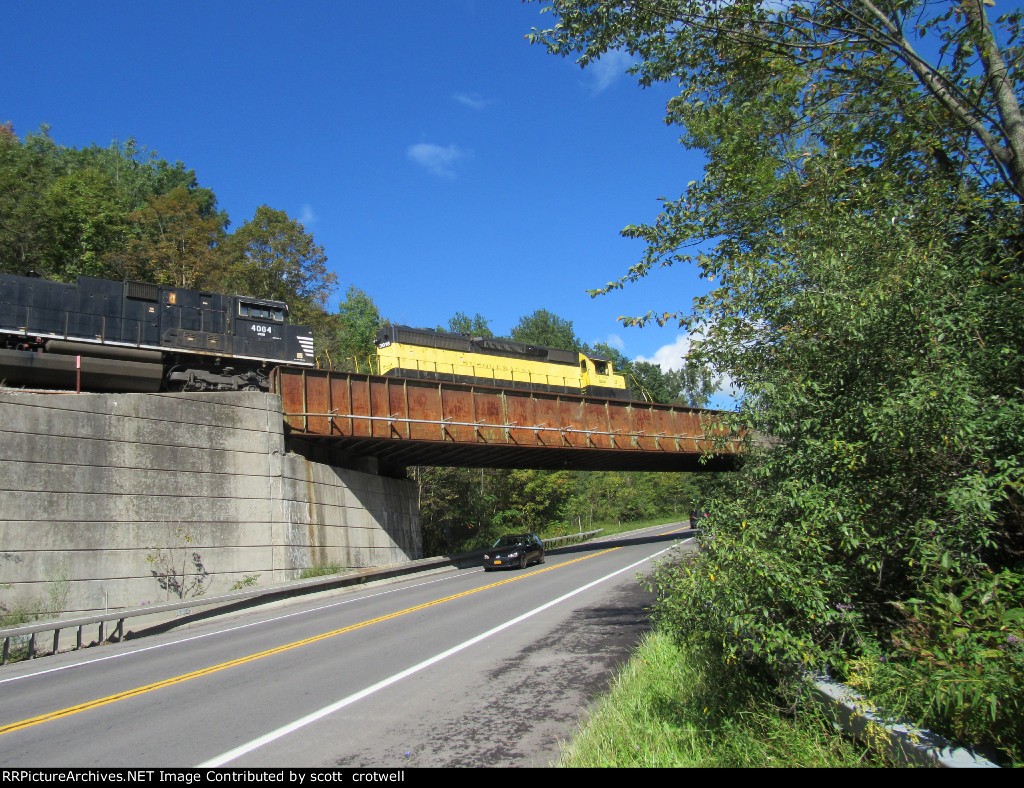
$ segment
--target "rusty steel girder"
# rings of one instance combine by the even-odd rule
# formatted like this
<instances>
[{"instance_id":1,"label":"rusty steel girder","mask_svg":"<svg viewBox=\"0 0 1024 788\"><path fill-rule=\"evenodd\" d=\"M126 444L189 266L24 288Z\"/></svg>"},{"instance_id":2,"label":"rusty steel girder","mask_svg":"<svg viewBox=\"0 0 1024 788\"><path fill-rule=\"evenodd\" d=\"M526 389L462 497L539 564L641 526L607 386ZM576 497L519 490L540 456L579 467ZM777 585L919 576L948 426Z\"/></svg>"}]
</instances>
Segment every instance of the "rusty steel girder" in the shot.
<instances>
[{"instance_id":1,"label":"rusty steel girder","mask_svg":"<svg viewBox=\"0 0 1024 788\"><path fill-rule=\"evenodd\" d=\"M274 371L274 390L281 395L284 419L289 435L323 442L352 454L376 457L392 464L476 467L661 470L730 470L739 444L717 445L709 431L716 412L684 407L485 386L347 373L282 368Z\"/></svg>"}]
</instances>

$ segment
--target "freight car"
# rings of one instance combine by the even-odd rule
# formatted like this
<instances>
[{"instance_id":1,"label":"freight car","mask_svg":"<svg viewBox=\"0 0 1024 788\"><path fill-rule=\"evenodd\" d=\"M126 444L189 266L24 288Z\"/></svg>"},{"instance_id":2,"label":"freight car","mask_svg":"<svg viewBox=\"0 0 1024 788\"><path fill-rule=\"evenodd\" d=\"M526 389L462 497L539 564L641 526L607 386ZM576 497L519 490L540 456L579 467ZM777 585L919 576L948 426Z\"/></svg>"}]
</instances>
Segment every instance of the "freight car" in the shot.
<instances>
[{"instance_id":1,"label":"freight car","mask_svg":"<svg viewBox=\"0 0 1024 788\"><path fill-rule=\"evenodd\" d=\"M76 387L92 391L202 391L269 390L269 368L278 365L313 367L315 363L312 330L289 324L287 305L279 301L217 294L162 285L79 276L75 283L64 283L0 273L0 384L60 388Z\"/></svg>"},{"instance_id":2,"label":"freight car","mask_svg":"<svg viewBox=\"0 0 1024 788\"><path fill-rule=\"evenodd\" d=\"M441 380L475 384L485 384L547 392L581 394L591 397L625 400L631 398L623 376L615 374L610 361L585 354L542 347L500 339L479 337L390 324L377 331L376 342L380 374L418 379Z\"/></svg>"}]
</instances>

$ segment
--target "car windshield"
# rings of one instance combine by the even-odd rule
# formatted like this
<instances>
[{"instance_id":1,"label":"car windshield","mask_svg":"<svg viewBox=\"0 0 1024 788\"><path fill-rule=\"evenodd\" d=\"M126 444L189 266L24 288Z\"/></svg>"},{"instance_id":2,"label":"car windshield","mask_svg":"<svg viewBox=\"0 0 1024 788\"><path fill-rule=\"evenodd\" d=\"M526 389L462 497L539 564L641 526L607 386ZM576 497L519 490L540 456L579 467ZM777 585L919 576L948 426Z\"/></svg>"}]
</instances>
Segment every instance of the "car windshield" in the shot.
<instances>
[{"instance_id":1,"label":"car windshield","mask_svg":"<svg viewBox=\"0 0 1024 788\"><path fill-rule=\"evenodd\" d=\"M525 542L525 537L515 535L513 536L504 536L500 538L493 544L492 549L517 546Z\"/></svg>"}]
</instances>

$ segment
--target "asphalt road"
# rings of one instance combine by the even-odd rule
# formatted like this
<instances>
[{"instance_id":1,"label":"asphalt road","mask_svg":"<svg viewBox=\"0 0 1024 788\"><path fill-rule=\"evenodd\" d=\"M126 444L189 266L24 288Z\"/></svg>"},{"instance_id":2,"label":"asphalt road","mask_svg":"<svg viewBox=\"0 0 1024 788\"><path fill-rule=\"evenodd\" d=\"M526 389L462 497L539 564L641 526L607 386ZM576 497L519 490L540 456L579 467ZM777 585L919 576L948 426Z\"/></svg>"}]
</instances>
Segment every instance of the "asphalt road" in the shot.
<instances>
[{"instance_id":1,"label":"asphalt road","mask_svg":"<svg viewBox=\"0 0 1024 788\"><path fill-rule=\"evenodd\" d=\"M636 580L651 571L651 560L688 536L680 523L552 551L543 565L490 574L474 569L411 577L400 582L308 597L210 620L173 632L5 667L0 672L0 762L3 766L150 767L230 766L235 767L411 767L548 766L558 759L560 743L570 738L591 701L602 693L645 629L651 596Z\"/></svg>"}]
</instances>

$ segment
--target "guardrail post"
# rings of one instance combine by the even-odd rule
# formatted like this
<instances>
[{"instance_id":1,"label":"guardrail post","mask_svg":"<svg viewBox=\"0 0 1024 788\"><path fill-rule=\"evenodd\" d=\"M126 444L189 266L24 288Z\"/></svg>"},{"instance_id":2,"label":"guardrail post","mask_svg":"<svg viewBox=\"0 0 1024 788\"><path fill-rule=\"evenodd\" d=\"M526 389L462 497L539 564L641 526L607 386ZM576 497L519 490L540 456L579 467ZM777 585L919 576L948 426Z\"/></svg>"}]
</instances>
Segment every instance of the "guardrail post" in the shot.
<instances>
[{"instance_id":1,"label":"guardrail post","mask_svg":"<svg viewBox=\"0 0 1024 788\"><path fill-rule=\"evenodd\" d=\"M116 630L116 638L119 643L123 640L124 624L124 618L120 618L118 622Z\"/></svg>"},{"instance_id":2,"label":"guardrail post","mask_svg":"<svg viewBox=\"0 0 1024 788\"><path fill-rule=\"evenodd\" d=\"M2 653L2 659L0 659L0 665L6 665L8 661L9 653L10 641L10 637L5 637L4 641Z\"/></svg>"},{"instance_id":3,"label":"guardrail post","mask_svg":"<svg viewBox=\"0 0 1024 788\"><path fill-rule=\"evenodd\" d=\"M105 639L104 630L104 626L105 622L101 620L99 623L99 644L102 645Z\"/></svg>"},{"instance_id":4,"label":"guardrail post","mask_svg":"<svg viewBox=\"0 0 1024 788\"><path fill-rule=\"evenodd\" d=\"M83 625L79 625L77 631L77 642L76 649L81 650L83 646Z\"/></svg>"},{"instance_id":5,"label":"guardrail post","mask_svg":"<svg viewBox=\"0 0 1024 788\"><path fill-rule=\"evenodd\" d=\"M55 629L54 631L52 653L57 654L59 650L59 643L60 629Z\"/></svg>"},{"instance_id":6,"label":"guardrail post","mask_svg":"<svg viewBox=\"0 0 1024 788\"><path fill-rule=\"evenodd\" d=\"M36 636L35 633L32 633L29 638L28 651L28 659L32 660L35 656L35 640Z\"/></svg>"}]
</instances>

